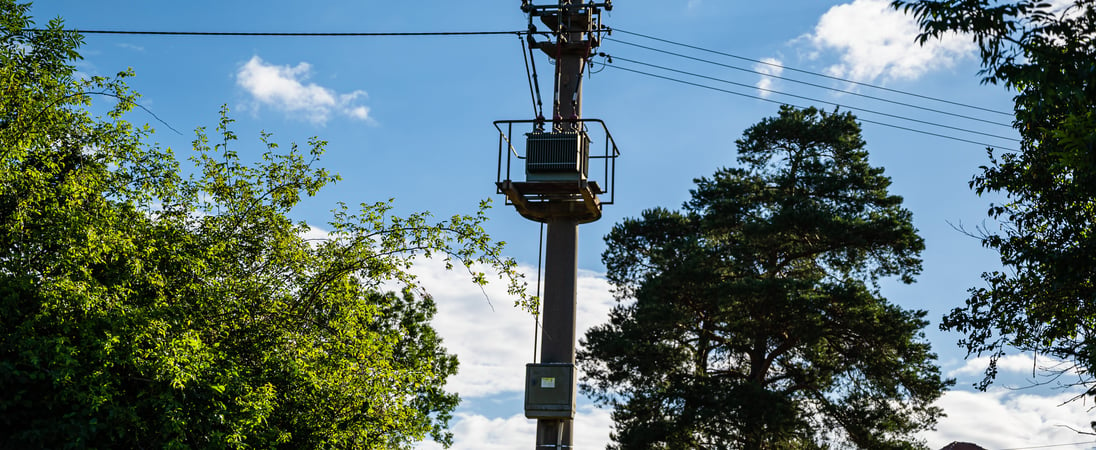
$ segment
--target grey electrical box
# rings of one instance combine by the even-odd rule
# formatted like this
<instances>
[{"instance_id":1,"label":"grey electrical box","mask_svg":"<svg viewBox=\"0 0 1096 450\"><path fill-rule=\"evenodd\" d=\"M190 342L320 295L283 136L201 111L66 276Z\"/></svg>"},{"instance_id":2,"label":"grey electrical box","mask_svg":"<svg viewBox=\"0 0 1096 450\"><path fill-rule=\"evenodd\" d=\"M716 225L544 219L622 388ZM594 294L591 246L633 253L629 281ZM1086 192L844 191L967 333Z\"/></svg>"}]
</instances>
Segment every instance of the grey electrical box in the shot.
<instances>
[{"instance_id":1,"label":"grey electrical box","mask_svg":"<svg viewBox=\"0 0 1096 450\"><path fill-rule=\"evenodd\" d=\"M580 131L570 131L566 132L535 132L527 134L526 161L526 171L527 181L562 181L585 180L587 176L590 140L587 133Z\"/></svg>"},{"instance_id":2,"label":"grey electrical box","mask_svg":"<svg viewBox=\"0 0 1096 450\"><path fill-rule=\"evenodd\" d=\"M565 363L526 364L525 414L527 418L536 419L573 419L575 414L575 370L573 364Z\"/></svg>"}]
</instances>

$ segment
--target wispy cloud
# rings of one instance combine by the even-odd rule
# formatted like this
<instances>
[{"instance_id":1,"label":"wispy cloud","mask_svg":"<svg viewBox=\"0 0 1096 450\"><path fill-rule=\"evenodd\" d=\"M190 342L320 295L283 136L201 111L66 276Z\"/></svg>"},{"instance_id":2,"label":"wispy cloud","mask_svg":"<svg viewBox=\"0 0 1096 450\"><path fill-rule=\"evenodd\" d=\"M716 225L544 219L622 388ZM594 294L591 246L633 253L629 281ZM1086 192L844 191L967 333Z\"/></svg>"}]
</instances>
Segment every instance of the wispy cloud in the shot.
<instances>
[{"instance_id":1,"label":"wispy cloud","mask_svg":"<svg viewBox=\"0 0 1096 450\"><path fill-rule=\"evenodd\" d=\"M771 91L774 86L774 79L770 76L780 76L783 72L784 68L782 62L774 58L763 58L761 63L755 65L753 69L763 75L756 84L756 86L759 90L759 95L763 98L768 98L772 93Z\"/></svg>"},{"instance_id":2,"label":"wispy cloud","mask_svg":"<svg viewBox=\"0 0 1096 450\"><path fill-rule=\"evenodd\" d=\"M535 442L536 420L527 419L521 414L513 415L509 417L491 418L479 414L457 413L451 428L454 434L454 443L450 450L509 450L514 448L531 447ZM609 411L591 406L578 407L575 419L574 448L593 449L604 448L609 441L609 431L612 423ZM418 450L440 450L442 446L430 442L419 445Z\"/></svg>"},{"instance_id":3,"label":"wispy cloud","mask_svg":"<svg viewBox=\"0 0 1096 450\"><path fill-rule=\"evenodd\" d=\"M1023 376L1033 382L1046 377L1053 377L1059 374L1078 375L1076 368L1071 363L1044 356L1037 359L1030 354L1013 354L1000 357L996 364L998 372L1003 375L1007 374ZM981 377L989 365L991 359L987 356L968 359L963 366L948 372L948 377L975 376Z\"/></svg>"},{"instance_id":4,"label":"wispy cloud","mask_svg":"<svg viewBox=\"0 0 1096 450\"><path fill-rule=\"evenodd\" d=\"M325 124L333 115L337 114L359 120L371 121L370 109L366 106L358 104L358 100L366 96L365 91L359 90L344 94L338 93L332 89L306 82L311 74L311 65L306 62L301 62L295 66L268 64L258 56L253 56L250 60L243 64L237 72L236 77L237 84L251 96L256 104L269 107L295 117L303 118L317 124Z\"/></svg>"},{"instance_id":5,"label":"wispy cloud","mask_svg":"<svg viewBox=\"0 0 1096 450\"><path fill-rule=\"evenodd\" d=\"M1033 448L1051 443L1070 443L1084 440L1084 436L1078 434L1069 428L1087 431L1092 417L1090 410L1091 405L1079 400L1068 402L1077 394L1040 395L1028 394L998 388L987 392L950 391L935 403L948 415L938 423L936 430L922 434L931 448L939 448L953 441L971 442L986 448Z\"/></svg>"},{"instance_id":6,"label":"wispy cloud","mask_svg":"<svg viewBox=\"0 0 1096 450\"><path fill-rule=\"evenodd\" d=\"M513 307L502 282L486 286L493 307L485 300L481 291L469 281L467 274L458 270L446 271L438 261L418 261L415 270L426 289L434 296L439 311L434 324L449 351L458 355L461 371L449 380L447 389L461 394L462 398L483 404L494 404L497 398L515 402L511 406L459 411L451 425L455 440L452 450L511 449L533 440L535 422L518 413L524 378L524 363L533 361L534 320L530 314ZM943 408L947 416L940 420L936 430L920 434L932 448L940 448L953 441L973 442L988 448L1003 448L1042 445L1048 442L1075 442L1081 439L1066 427L1085 428L1092 414L1086 410L1092 405L1079 401L1064 403L1075 395L1061 391L1041 392L996 389L989 392L952 391L945 393L936 405ZM581 271L578 282L579 293L578 331L581 336L590 326L605 322L614 303L608 283L601 274ZM581 398L577 413L575 442L577 448L605 448L612 425L611 411L595 408ZM1014 356L1001 360L1002 371L1030 374L1033 361L1030 357ZM986 361L974 359L949 372L949 376L979 376ZM437 444L427 442L417 446L421 450L441 449ZM523 270L535 280L535 269L524 265ZM1040 358L1039 365L1054 363Z\"/></svg>"},{"instance_id":7,"label":"wispy cloud","mask_svg":"<svg viewBox=\"0 0 1096 450\"><path fill-rule=\"evenodd\" d=\"M964 58L973 57L975 48L969 37L952 34L937 40L928 40L923 47L914 41L920 30L914 18L890 7L888 0L854 0L853 2L834 6L820 18L813 31L799 39L812 47L811 54L823 56L827 53L837 53L839 62L825 68L829 75L860 81L915 79L931 71L950 67Z\"/></svg>"},{"instance_id":8,"label":"wispy cloud","mask_svg":"<svg viewBox=\"0 0 1096 450\"><path fill-rule=\"evenodd\" d=\"M1034 447L1051 443L1074 443L1085 439L1069 428L1086 431L1091 417L1090 405L1080 401L1064 403L1072 398L1072 394L1046 395L1035 395L1000 389L986 392L952 391L945 393L935 405L943 408L947 416L941 419L934 430L922 432L918 437L926 442L929 448L936 449L956 441L974 443L986 448L1003 448ZM451 450L500 450L514 448L533 441L535 433L535 420L526 419L521 413L496 417L476 412L457 412L451 425L455 440ZM604 448L609 442L612 425L611 410L598 408L588 404L579 407L576 413L575 448ZM418 450L438 450L442 447L430 441L418 445ZM508 409L521 408L519 403Z\"/></svg>"},{"instance_id":9,"label":"wispy cloud","mask_svg":"<svg viewBox=\"0 0 1096 450\"><path fill-rule=\"evenodd\" d=\"M435 299L438 306L438 313L435 326L449 351L458 355L460 362L460 372L449 380L447 388L458 393L464 398L476 398L506 393L523 392L525 363L533 362L535 319L531 314L513 306L512 297L508 296L505 284L500 281L489 284L486 289L490 304L478 287L472 284L467 273L458 270L444 271L442 263L435 261L419 261L415 269L423 286ZM589 327L608 321L608 310L614 304L608 283L603 277L587 272L580 272L578 283L578 297L582 299L577 312L577 331L581 337ZM535 268L521 267L531 281L535 280Z\"/></svg>"},{"instance_id":10,"label":"wispy cloud","mask_svg":"<svg viewBox=\"0 0 1096 450\"><path fill-rule=\"evenodd\" d=\"M118 47L134 51L140 52L144 52L145 48L142 46L126 43L120 43L115 45L119 46Z\"/></svg>"}]
</instances>

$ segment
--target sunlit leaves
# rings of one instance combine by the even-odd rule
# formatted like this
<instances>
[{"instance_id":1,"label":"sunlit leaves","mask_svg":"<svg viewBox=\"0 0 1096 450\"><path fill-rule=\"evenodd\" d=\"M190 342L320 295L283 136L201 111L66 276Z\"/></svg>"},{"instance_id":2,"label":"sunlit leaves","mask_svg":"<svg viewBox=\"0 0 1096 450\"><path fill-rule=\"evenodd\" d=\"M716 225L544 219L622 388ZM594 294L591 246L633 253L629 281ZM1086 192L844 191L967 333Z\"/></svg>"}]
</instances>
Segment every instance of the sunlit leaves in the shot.
<instances>
[{"instance_id":1,"label":"sunlit leaves","mask_svg":"<svg viewBox=\"0 0 1096 450\"><path fill-rule=\"evenodd\" d=\"M197 129L188 161L180 164L171 150L148 144L151 129L135 127L122 119L138 98L123 82L133 74L76 79L72 65L80 38L54 22L44 31L27 31L26 7L0 0L0 277L0 425L0 446L26 448L407 448L424 439L452 442L446 426L459 399L443 387L458 365L429 324L437 309L412 272L418 258L439 258L469 273L469 282L483 285L493 272L506 281L519 306L533 307L516 266L484 232L486 202L473 213L437 221L428 213L394 216L391 201L336 207L319 241L302 237L315 229L292 216L295 205L339 179L319 164L327 143L314 137L306 146L282 148L265 132L254 142L238 138L225 108L212 134ZM92 117L87 106L98 97L112 98L106 117Z\"/></svg>"},{"instance_id":2,"label":"sunlit leaves","mask_svg":"<svg viewBox=\"0 0 1096 450\"><path fill-rule=\"evenodd\" d=\"M1096 195L1096 120L1093 115L1096 101L1096 4L1087 0L1056 2L1029 0L990 3L976 0L950 1L901 1L893 4L915 14L921 23L922 40L957 31L969 34L981 48L983 82L1003 85L1016 92L1014 125L1021 137L1021 152L996 155L990 150L990 162L969 183L976 193L1004 193L1009 199L988 209L988 214L1001 228L981 230L984 245L997 251L1006 270L983 273L984 286L972 289L964 307L955 309L944 318L942 327L966 334L960 344L972 355L988 354L992 360L979 387L986 388L996 376L996 358L1013 349L1054 356L1084 369L1077 383L1092 388L1096 357L1090 350L1096 342L1096 211L1092 202ZM1067 371L1051 371L1057 376Z\"/></svg>"}]
</instances>

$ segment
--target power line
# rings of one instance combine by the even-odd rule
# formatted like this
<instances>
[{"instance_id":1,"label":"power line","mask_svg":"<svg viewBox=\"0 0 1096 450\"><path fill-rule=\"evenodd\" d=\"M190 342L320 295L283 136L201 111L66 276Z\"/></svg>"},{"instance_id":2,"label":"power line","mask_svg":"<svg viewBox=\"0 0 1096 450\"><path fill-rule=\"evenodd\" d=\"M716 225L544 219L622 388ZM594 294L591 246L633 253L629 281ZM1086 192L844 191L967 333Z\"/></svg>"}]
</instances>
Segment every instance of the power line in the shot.
<instances>
[{"instance_id":1,"label":"power line","mask_svg":"<svg viewBox=\"0 0 1096 450\"><path fill-rule=\"evenodd\" d=\"M86 34L184 36L269 37L386 37L441 36L515 35L542 34L546 33L526 30L504 31L453 31L431 32L258 32L190 31L124 30L72 29L67 31ZM851 80L796 68L668 40L617 28L611 30L670 44L733 58L843 82L964 107L1011 116L1011 112L1004 112L960 103L923 95ZM853 91L834 88L720 63L651 47L610 38L604 38L611 41L733 69L750 72L773 78L876 100L928 111L1011 128L1011 125L882 98L871 96ZM41 32L46 31L41 29L23 29L27 32Z\"/></svg>"},{"instance_id":2,"label":"power line","mask_svg":"<svg viewBox=\"0 0 1096 450\"><path fill-rule=\"evenodd\" d=\"M87 34L143 35L188 36L258 36L281 37L370 37L393 36L445 36L468 35L521 35L530 34L529 30L511 31L455 31L433 32L232 32L172 31L130 30L97 30L71 29L66 31ZM25 32L41 32L46 31L41 29L24 29Z\"/></svg>"},{"instance_id":3,"label":"power line","mask_svg":"<svg viewBox=\"0 0 1096 450\"><path fill-rule=\"evenodd\" d=\"M522 30L506 31L453 31L431 32L263 32L183 31L128 30L71 29L65 31L87 34L184 36L285 37L386 37L505 35L547 34L547 32ZM1005 115L1012 116L1012 112L1004 112L895 89L823 74L691 45L613 27L614 31L705 52L825 78L852 84L949 104ZM905 103L871 96L853 91L834 88L733 66L619 40L611 38L604 38L607 40L730 68L755 73L774 78L905 106L1002 126L1011 127L1010 125ZM43 32L43 29L30 28L21 30L25 32Z\"/></svg>"},{"instance_id":4,"label":"power line","mask_svg":"<svg viewBox=\"0 0 1096 450\"><path fill-rule=\"evenodd\" d=\"M487 35L515 35L544 34L540 32L526 30L504 31L454 31L432 32L230 32L129 30L72 29L67 31L86 34L185 36L329 37L381 37ZM614 28L615 31L696 50L816 76L901 94L1000 114L1011 115L1007 113L932 97L827 75L686 44L630 31ZM610 38L605 38L616 42L734 69L747 71L770 77L900 105L997 125L1008 126L996 122L875 97L851 91L837 89L751 70ZM1017 140L1009 138L861 108L854 108L840 104L767 89L760 90L807 100L826 103L870 113L971 133L1012 141ZM786 103L759 97L617 66L610 67L667 80L778 104ZM864 122L980 145L990 145L984 143L890 124L860 119ZM746 85L716 78L622 58L617 58L625 61L740 86ZM27 32L43 32L43 29L23 29ZM1014 149L999 147L1004 150L1019 151Z\"/></svg>"},{"instance_id":5,"label":"power line","mask_svg":"<svg viewBox=\"0 0 1096 450\"><path fill-rule=\"evenodd\" d=\"M696 77L733 85L757 90L814 102L824 103L850 109L883 116L949 129L957 131L986 136L1016 142L1020 142L1016 139L967 129L888 113L873 110L864 108L860 108L829 101L788 93L765 88L755 87L750 85L671 68L637 61L615 56L615 59L654 68Z\"/></svg>"},{"instance_id":6,"label":"power line","mask_svg":"<svg viewBox=\"0 0 1096 450\"><path fill-rule=\"evenodd\" d=\"M525 39L519 36L518 41L522 48L522 53L525 66L532 104L534 116L539 116L539 112L537 108L537 102L533 84L533 76L530 70L529 59L529 54L532 51L527 52ZM534 359L535 361L535 354Z\"/></svg>"},{"instance_id":7,"label":"power line","mask_svg":"<svg viewBox=\"0 0 1096 450\"><path fill-rule=\"evenodd\" d=\"M760 75L767 77L851 95L922 110L985 123L1011 128L1011 124L1002 123L970 116L883 98L865 94L851 90L837 88L767 73L757 70L740 67L669 51L611 38L605 38L606 40L665 54L727 68ZM785 66L773 64L774 67L783 67Z\"/></svg>"},{"instance_id":8,"label":"power line","mask_svg":"<svg viewBox=\"0 0 1096 450\"><path fill-rule=\"evenodd\" d=\"M961 103L938 98L871 84L823 74L806 70L789 67L764 61L682 43L612 27L612 31L619 32L640 37L696 50L769 66L780 67L787 70L825 78L852 84L915 97L994 113L1011 116L1013 112L1005 112Z\"/></svg>"},{"instance_id":9,"label":"power line","mask_svg":"<svg viewBox=\"0 0 1096 450\"><path fill-rule=\"evenodd\" d=\"M619 66L606 64L608 67L674 82L707 89L728 94L735 95L776 104L791 106L798 109L806 109L805 107L742 93L665 76ZM881 122L869 120L858 117L857 120L864 123L868 123L947 139L967 143L979 145L1014 152L1019 152L1020 150L1012 148L998 146L982 142L907 127Z\"/></svg>"}]
</instances>

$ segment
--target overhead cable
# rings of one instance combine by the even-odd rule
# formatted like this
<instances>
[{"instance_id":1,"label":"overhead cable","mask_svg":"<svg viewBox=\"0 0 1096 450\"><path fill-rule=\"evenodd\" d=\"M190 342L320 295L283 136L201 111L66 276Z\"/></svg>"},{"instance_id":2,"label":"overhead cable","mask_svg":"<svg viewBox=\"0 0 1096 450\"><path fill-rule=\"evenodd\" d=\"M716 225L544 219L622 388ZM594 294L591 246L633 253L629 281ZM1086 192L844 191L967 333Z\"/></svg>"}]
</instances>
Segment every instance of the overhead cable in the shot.
<instances>
[{"instance_id":1,"label":"overhead cable","mask_svg":"<svg viewBox=\"0 0 1096 450\"><path fill-rule=\"evenodd\" d=\"M704 52L710 53L755 63L777 67L787 70L825 78L852 84L915 97L999 114L1013 116L1013 112L1005 112L961 103L948 100L880 86L824 74L807 70L784 66L782 65L705 48L629 31L614 27L611 31L623 33Z\"/></svg>"},{"instance_id":2,"label":"overhead cable","mask_svg":"<svg viewBox=\"0 0 1096 450\"><path fill-rule=\"evenodd\" d=\"M533 83L533 75L530 70L529 61L529 56L526 52L526 46L525 39L520 36L518 40L522 48L522 53L526 71L527 73L527 77L531 98L534 116L538 116L539 113L537 107L537 93L535 93Z\"/></svg>"},{"instance_id":3,"label":"overhead cable","mask_svg":"<svg viewBox=\"0 0 1096 450\"><path fill-rule=\"evenodd\" d=\"M611 68L631 72L651 77L702 88L724 93L782 105L787 105L799 109L806 109L806 107L787 103L715 87L633 69L609 64L605 65ZM1014 152L1019 152L1020 150L952 136L882 122L874 121L857 117L858 121L917 133L927 135L1003 150Z\"/></svg>"},{"instance_id":4,"label":"overhead cable","mask_svg":"<svg viewBox=\"0 0 1096 450\"><path fill-rule=\"evenodd\" d=\"M855 107L831 101L818 99L754 86L690 72L638 61L612 55L613 59L686 75L757 90L809 101L823 103L864 112L943 128L1016 142L1020 142L1018 139L942 124L864 108Z\"/></svg>"},{"instance_id":5,"label":"overhead cable","mask_svg":"<svg viewBox=\"0 0 1096 450\"><path fill-rule=\"evenodd\" d=\"M767 73L757 70L740 67L669 51L611 38L604 39L618 43L700 62L741 71L760 75L766 77L833 91L874 100L956 117L1005 127L1012 128L1011 124L1003 123L917 105L865 94L853 90L841 89ZM773 64L774 67L785 67Z\"/></svg>"},{"instance_id":6,"label":"overhead cable","mask_svg":"<svg viewBox=\"0 0 1096 450\"><path fill-rule=\"evenodd\" d=\"M524 30L506 31L453 31L431 32L235 32L213 31L179 31L71 29L66 31L88 34L185 36L290 37L367 37L452 36L548 34L545 32ZM1014 113L994 110L900 90L874 85L764 61L682 43L613 27L614 31L696 50L815 76L900 94L1009 116ZM811 83L715 62L606 37L607 40L730 68L752 72L773 78L831 90L943 114L1010 127L1008 125L891 100L883 99L852 91L827 87ZM41 32L46 30L38 29L23 29L28 32Z\"/></svg>"},{"instance_id":7,"label":"overhead cable","mask_svg":"<svg viewBox=\"0 0 1096 450\"><path fill-rule=\"evenodd\" d=\"M186 36L260 36L283 37L370 37L393 36L444 36L467 35L519 35L530 34L528 30L510 31L454 31L432 32L227 32L215 31L211 32L195 31L162 31L140 30L99 30L71 29L67 31L85 34L147 35ZM26 29L22 31L35 32L41 32L46 31L41 29Z\"/></svg>"}]
</instances>

